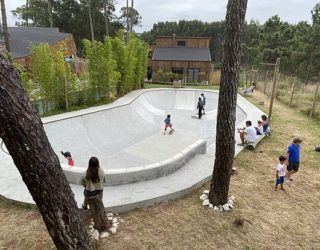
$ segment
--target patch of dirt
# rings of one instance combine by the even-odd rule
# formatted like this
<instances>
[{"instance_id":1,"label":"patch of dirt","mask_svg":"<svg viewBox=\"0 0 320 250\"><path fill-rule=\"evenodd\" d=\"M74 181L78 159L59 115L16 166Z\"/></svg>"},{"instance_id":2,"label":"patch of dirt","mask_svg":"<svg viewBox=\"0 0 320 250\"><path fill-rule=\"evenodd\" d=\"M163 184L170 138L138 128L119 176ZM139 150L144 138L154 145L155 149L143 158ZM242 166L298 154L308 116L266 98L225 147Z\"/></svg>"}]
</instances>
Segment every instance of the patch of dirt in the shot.
<instances>
[{"instance_id":1,"label":"patch of dirt","mask_svg":"<svg viewBox=\"0 0 320 250\"><path fill-rule=\"evenodd\" d=\"M272 137L263 139L254 152L244 150L236 158L234 164L237 168L237 173L231 177L230 193L236 197L235 208L231 213L219 213L202 206L199 197L204 189L208 189L209 183L180 199L152 207L119 214L126 222L119 227L118 233L98 243L98 249L218 249L319 249L320 245L319 209L320 191L319 179L320 153L314 151L314 145L319 144L320 132L320 124L301 114L275 101L271 124L272 130ZM0 199L0 249L51 249L53 245L40 216L36 209L30 209L10 204ZM300 135L304 141L302 145L302 159L300 172L293 176L295 181L283 184L287 191L281 192L274 192L275 170L279 155L286 153L286 149L294 135ZM254 96L248 99L257 104L263 97L261 93L255 91ZM235 226L234 221L240 218L244 221L243 226L239 227ZM82 216L83 220L88 224L88 216ZM268 103L263 108L266 112Z\"/></svg>"}]
</instances>

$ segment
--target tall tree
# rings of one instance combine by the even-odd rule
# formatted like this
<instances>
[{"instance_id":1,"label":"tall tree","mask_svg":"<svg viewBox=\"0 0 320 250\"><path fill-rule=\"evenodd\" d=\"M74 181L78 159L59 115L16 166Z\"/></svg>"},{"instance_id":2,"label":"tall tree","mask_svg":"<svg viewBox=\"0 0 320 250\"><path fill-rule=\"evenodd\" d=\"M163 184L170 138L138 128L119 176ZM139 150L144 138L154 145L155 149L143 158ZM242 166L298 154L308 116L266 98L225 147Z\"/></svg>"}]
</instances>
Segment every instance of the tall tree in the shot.
<instances>
[{"instance_id":1,"label":"tall tree","mask_svg":"<svg viewBox=\"0 0 320 250\"><path fill-rule=\"evenodd\" d=\"M225 37L223 67L222 65L218 106L216 144L216 150L214 167L211 184L209 196L210 203L214 205L222 205L227 203L231 172L235 151L235 127L236 113L237 91L237 87L239 79L241 42L247 5L247 0L229 0L227 7Z\"/></svg>"},{"instance_id":2,"label":"tall tree","mask_svg":"<svg viewBox=\"0 0 320 250\"><path fill-rule=\"evenodd\" d=\"M18 72L4 57L0 55L0 105L1 109L0 116L0 136L5 144L29 191L36 203L46 225L48 231L58 249L93 249L88 235L80 220L79 212L71 189L61 168L58 157L54 152L48 140L39 116L29 100L21 84Z\"/></svg>"},{"instance_id":3,"label":"tall tree","mask_svg":"<svg viewBox=\"0 0 320 250\"><path fill-rule=\"evenodd\" d=\"M94 35L94 29L92 15L92 9L91 11L92 1L90 0L88 0L88 6L89 20L90 26L91 36L91 40L93 41L95 40Z\"/></svg>"},{"instance_id":4,"label":"tall tree","mask_svg":"<svg viewBox=\"0 0 320 250\"><path fill-rule=\"evenodd\" d=\"M7 18L6 13L5 4L4 0L0 0L1 7L2 23L3 27L3 31L5 42L6 49L9 53L10 51L9 34L8 29L7 22Z\"/></svg>"},{"instance_id":5,"label":"tall tree","mask_svg":"<svg viewBox=\"0 0 320 250\"><path fill-rule=\"evenodd\" d=\"M53 7L54 1L52 0L48 0L48 6L47 4L48 8L48 15L49 19L50 27L53 28L53 16L52 11L53 13Z\"/></svg>"}]
</instances>

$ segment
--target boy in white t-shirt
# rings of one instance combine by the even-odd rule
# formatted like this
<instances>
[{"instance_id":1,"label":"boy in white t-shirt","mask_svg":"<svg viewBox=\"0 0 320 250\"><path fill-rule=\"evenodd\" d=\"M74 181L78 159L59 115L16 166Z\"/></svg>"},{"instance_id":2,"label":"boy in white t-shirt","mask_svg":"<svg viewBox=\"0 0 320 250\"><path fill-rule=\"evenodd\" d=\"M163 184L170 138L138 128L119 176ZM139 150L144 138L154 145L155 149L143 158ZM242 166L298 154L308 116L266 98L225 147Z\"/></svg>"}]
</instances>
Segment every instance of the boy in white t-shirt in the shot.
<instances>
[{"instance_id":1,"label":"boy in white t-shirt","mask_svg":"<svg viewBox=\"0 0 320 250\"><path fill-rule=\"evenodd\" d=\"M246 128L240 129L238 127L238 132L240 135L241 143L237 145L241 146L244 146L249 143L255 143L257 138L257 134L256 129L252 126L252 122L250 121L246 121Z\"/></svg>"},{"instance_id":2,"label":"boy in white t-shirt","mask_svg":"<svg viewBox=\"0 0 320 250\"><path fill-rule=\"evenodd\" d=\"M285 166L286 168L285 163L287 158L284 156L280 156L279 159L279 163L276 168L276 178L275 191L279 190L278 189L278 185L280 184L280 190L286 190L283 187L284 179L286 174Z\"/></svg>"}]
</instances>

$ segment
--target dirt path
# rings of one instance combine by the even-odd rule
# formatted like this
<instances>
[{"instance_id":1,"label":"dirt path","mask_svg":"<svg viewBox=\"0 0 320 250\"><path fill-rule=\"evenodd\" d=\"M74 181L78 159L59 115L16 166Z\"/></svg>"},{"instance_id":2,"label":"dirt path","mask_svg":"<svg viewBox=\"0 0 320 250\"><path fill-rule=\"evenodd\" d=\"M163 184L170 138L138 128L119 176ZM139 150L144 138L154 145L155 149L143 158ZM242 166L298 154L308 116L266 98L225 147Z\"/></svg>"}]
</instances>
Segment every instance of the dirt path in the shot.
<instances>
[{"instance_id":1,"label":"dirt path","mask_svg":"<svg viewBox=\"0 0 320 250\"><path fill-rule=\"evenodd\" d=\"M230 193L236 196L235 210L230 213L219 213L201 206L199 199L201 192L208 188L208 184L181 199L171 202L144 209L140 209L119 215L126 221L120 226L118 234L106 240L99 242L99 249L233 249L320 249L319 209L320 189L320 163L320 153L314 152L314 145L320 144L320 125L305 116L278 103L275 103L272 124L272 137L264 139L254 152L244 151L237 157L234 164L238 170L237 174L232 176ZM50 249L53 245L40 216L36 210L13 205L1 200L0 205L0 249ZM286 148L294 135L300 135L304 141L302 145L302 158L301 171L294 176L294 181L289 184L285 183L286 192L273 192L275 174L274 169L280 154L285 154ZM234 219L239 217L245 219L244 228L236 228L233 224ZM256 102L264 98L260 93L256 92L250 100Z\"/></svg>"}]
</instances>

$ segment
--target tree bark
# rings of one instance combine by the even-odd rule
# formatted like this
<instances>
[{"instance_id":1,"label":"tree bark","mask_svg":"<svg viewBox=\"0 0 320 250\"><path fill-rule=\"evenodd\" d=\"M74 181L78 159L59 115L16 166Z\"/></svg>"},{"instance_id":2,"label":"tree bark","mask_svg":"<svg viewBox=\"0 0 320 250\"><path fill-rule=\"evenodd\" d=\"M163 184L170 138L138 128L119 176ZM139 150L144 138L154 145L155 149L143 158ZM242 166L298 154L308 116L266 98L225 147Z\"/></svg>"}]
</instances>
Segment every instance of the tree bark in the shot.
<instances>
[{"instance_id":1,"label":"tree bark","mask_svg":"<svg viewBox=\"0 0 320 250\"><path fill-rule=\"evenodd\" d=\"M5 4L4 0L0 0L1 6L2 23L3 27L3 31L5 42L6 49L9 53L11 51L10 49L9 34L8 30L7 21L6 13Z\"/></svg>"},{"instance_id":2,"label":"tree bark","mask_svg":"<svg viewBox=\"0 0 320 250\"><path fill-rule=\"evenodd\" d=\"M93 22L92 18L91 5L92 7L91 0L88 0L88 4L89 18L90 27L91 35L92 42L94 42L95 39L94 34Z\"/></svg>"},{"instance_id":3,"label":"tree bark","mask_svg":"<svg viewBox=\"0 0 320 250\"><path fill-rule=\"evenodd\" d=\"M48 0L48 13L50 28L53 28L53 20L52 11L52 7L53 5L52 0Z\"/></svg>"},{"instance_id":4,"label":"tree bark","mask_svg":"<svg viewBox=\"0 0 320 250\"><path fill-rule=\"evenodd\" d=\"M237 91L237 87L239 79L240 63L241 37L242 38L245 16L247 4L247 0L229 0L227 6L226 23L226 36L224 46L224 57L220 85L217 120L216 149L214 167L210 189L209 198L210 202L214 205L222 205L227 203L231 172L235 151L235 127L236 113Z\"/></svg>"},{"instance_id":5,"label":"tree bark","mask_svg":"<svg viewBox=\"0 0 320 250\"><path fill-rule=\"evenodd\" d=\"M93 249L89 237L80 220L79 212L72 191L60 166L59 160L57 156L54 152L48 140L40 118L36 111L32 106L22 86L18 72L1 54L0 57L0 136L5 144L29 191L37 205L45 223L48 231L58 249Z\"/></svg>"},{"instance_id":6,"label":"tree bark","mask_svg":"<svg viewBox=\"0 0 320 250\"><path fill-rule=\"evenodd\" d=\"M129 40L129 34L130 30L129 25L130 27L129 22L129 4L128 0L126 0L126 27L127 25L126 30L126 44L128 44Z\"/></svg>"},{"instance_id":7,"label":"tree bark","mask_svg":"<svg viewBox=\"0 0 320 250\"><path fill-rule=\"evenodd\" d=\"M108 10L108 0L104 0L103 6L104 8L104 15L105 23L106 35L108 38L109 34L109 25Z\"/></svg>"}]
</instances>

